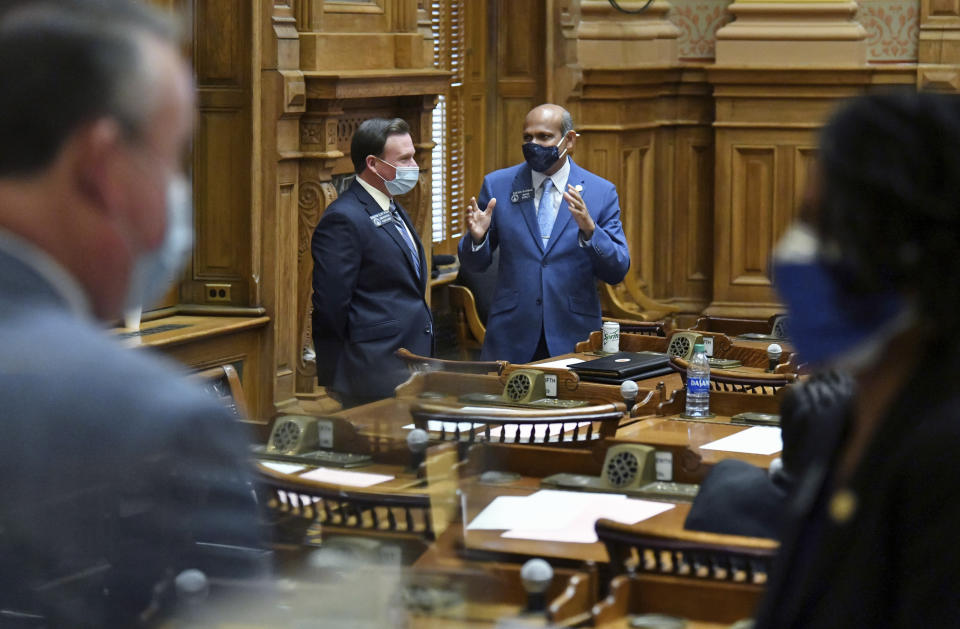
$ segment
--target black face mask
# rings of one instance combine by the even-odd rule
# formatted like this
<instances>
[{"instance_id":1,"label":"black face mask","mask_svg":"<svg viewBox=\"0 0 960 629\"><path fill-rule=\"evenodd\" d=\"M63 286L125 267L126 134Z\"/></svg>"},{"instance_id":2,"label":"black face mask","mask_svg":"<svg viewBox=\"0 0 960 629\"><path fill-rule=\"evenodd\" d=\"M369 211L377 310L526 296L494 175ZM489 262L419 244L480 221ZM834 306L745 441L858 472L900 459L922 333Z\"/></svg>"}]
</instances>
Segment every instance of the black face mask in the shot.
<instances>
[{"instance_id":1,"label":"black face mask","mask_svg":"<svg viewBox=\"0 0 960 629\"><path fill-rule=\"evenodd\" d=\"M562 156L566 154L566 149L561 153L558 146L565 141L565 137L558 145L548 146L543 146L531 141L523 144L522 149L523 154L526 161L532 170L542 173L550 169Z\"/></svg>"}]
</instances>

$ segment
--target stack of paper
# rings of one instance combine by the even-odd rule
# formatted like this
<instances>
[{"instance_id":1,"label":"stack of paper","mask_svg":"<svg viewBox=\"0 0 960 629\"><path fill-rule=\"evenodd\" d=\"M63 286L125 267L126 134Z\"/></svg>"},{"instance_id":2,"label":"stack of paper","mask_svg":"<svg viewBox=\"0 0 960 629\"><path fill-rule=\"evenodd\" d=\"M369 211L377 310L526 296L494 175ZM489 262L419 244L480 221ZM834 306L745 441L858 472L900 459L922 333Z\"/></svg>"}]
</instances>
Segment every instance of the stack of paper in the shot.
<instances>
[{"instance_id":1,"label":"stack of paper","mask_svg":"<svg viewBox=\"0 0 960 629\"><path fill-rule=\"evenodd\" d=\"M505 530L501 537L572 543L593 543L598 540L593 526L598 519L604 518L627 524L633 524L648 519L673 508L673 504L628 498L624 495L550 490L541 490L527 497L502 496L495 499L467 526L467 530Z\"/></svg>"},{"instance_id":2,"label":"stack of paper","mask_svg":"<svg viewBox=\"0 0 960 629\"><path fill-rule=\"evenodd\" d=\"M300 475L300 478L304 478L337 485L357 487L367 487L388 481L396 478L391 475L376 474L350 471L338 469L324 468L321 467Z\"/></svg>"},{"instance_id":3,"label":"stack of paper","mask_svg":"<svg viewBox=\"0 0 960 629\"><path fill-rule=\"evenodd\" d=\"M764 455L769 455L782 451L781 429L777 427L763 426L756 426L741 431L729 436L701 446L701 449Z\"/></svg>"}]
</instances>

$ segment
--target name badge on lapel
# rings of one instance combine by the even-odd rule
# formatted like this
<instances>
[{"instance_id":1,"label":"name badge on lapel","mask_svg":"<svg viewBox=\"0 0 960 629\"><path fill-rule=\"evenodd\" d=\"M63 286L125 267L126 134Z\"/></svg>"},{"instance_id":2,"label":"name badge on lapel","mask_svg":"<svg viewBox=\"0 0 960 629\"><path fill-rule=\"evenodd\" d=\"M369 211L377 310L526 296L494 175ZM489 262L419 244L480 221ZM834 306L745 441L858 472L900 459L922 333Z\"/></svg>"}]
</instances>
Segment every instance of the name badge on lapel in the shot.
<instances>
[{"instance_id":1,"label":"name badge on lapel","mask_svg":"<svg viewBox=\"0 0 960 629\"><path fill-rule=\"evenodd\" d=\"M383 225L392 221L392 214L388 211L384 210L377 214L369 216L370 219L376 227L380 227Z\"/></svg>"},{"instance_id":2,"label":"name badge on lapel","mask_svg":"<svg viewBox=\"0 0 960 629\"><path fill-rule=\"evenodd\" d=\"M530 200L535 198L534 194L534 190L530 188L531 189L517 190L512 191L510 199L512 204L513 202L515 204L520 202Z\"/></svg>"}]
</instances>

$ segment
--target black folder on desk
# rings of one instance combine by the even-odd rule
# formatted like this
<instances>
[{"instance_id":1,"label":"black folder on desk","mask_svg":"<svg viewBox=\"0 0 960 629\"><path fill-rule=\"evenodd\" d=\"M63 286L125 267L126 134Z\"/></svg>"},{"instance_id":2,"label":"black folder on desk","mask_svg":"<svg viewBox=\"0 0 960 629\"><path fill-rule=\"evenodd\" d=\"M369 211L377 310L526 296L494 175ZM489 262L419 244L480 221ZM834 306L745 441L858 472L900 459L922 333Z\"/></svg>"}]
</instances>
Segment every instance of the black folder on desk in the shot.
<instances>
[{"instance_id":1,"label":"black folder on desk","mask_svg":"<svg viewBox=\"0 0 960 629\"><path fill-rule=\"evenodd\" d=\"M578 373L583 381L613 384L619 384L627 380L638 380L668 374L674 372L669 363L668 356L664 353L644 351L645 352L621 352L593 360L568 365L568 368Z\"/></svg>"}]
</instances>

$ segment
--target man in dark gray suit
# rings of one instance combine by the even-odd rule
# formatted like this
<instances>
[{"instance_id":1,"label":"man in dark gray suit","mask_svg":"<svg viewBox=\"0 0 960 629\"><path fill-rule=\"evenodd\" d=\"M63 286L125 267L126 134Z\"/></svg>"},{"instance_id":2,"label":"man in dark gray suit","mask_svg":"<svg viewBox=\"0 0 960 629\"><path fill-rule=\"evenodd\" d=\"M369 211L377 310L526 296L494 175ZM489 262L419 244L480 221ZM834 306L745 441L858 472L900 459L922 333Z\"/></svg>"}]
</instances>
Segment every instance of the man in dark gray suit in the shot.
<instances>
[{"instance_id":1,"label":"man in dark gray suit","mask_svg":"<svg viewBox=\"0 0 960 629\"><path fill-rule=\"evenodd\" d=\"M410 192L418 181L419 171L409 127L405 121L374 118L361 123L351 141L351 156L357 177L345 192L327 208L312 237L313 273L313 331L319 383L327 387L347 407L392 396L395 387L410 377L406 365L393 354L402 347L420 355L432 355L434 338L432 315L425 298L429 276L424 250L412 221L394 197Z\"/></svg>"},{"instance_id":2,"label":"man in dark gray suit","mask_svg":"<svg viewBox=\"0 0 960 629\"><path fill-rule=\"evenodd\" d=\"M185 380L173 366L143 352L125 349L102 330L102 321L116 320L125 308L150 303L164 293L192 243L190 193L180 163L192 131L194 102L191 76L169 24L139 4L114 0L29 3L11 11L0 1L0 384L0 626L18 619L26 626L136 627L162 599L163 585L184 568L239 576L261 565L262 555L246 457L246 438L225 410Z\"/></svg>"}]
</instances>

